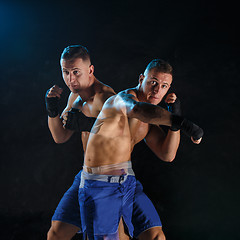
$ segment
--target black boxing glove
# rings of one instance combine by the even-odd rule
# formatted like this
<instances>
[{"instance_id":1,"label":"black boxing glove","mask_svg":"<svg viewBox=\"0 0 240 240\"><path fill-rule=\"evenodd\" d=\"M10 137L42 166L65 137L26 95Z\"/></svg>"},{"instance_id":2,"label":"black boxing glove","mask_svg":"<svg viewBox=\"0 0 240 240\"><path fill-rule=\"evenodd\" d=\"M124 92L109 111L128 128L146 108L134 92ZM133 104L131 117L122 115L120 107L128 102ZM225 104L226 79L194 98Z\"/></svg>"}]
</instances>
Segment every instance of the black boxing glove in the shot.
<instances>
[{"instance_id":1,"label":"black boxing glove","mask_svg":"<svg viewBox=\"0 0 240 240\"><path fill-rule=\"evenodd\" d=\"M82 113L82 111L78 109L74 108L72 108L68 113L68 115L65 127L67 129L78 131L80 132L85 131L90 132L96 120L96 118L92 117L88 117Z\"/></svg>"},{"instance_id":2,"label":"black boxing glove","mask_svg":"<svg viewBox=\"0 0 240 240\"><path fill-rule=\"evenodd\" d=\"M173 113L171 117L172 123L172 124L171 128L178 129L174 131L181 130L188 136L191 137L195 140L196 140L200 139L203 135L204 134L203 129L198 126L185 118L182 117L174 114Z\"/></svg>"},{"instance_id":3,"label":"black boxing glove","mask_svg":"<svg viewBox=\"0 0 240 240\"><path fill-rule=\"evenodd\" d=\"M58 116L59 112L59 98L57 97L47 97L48 94L50 90L49 89L46 93L45 97L46 109L48 113L48 116L52 118L56 118L54 117Z\"/></svg>"}]
</instances>

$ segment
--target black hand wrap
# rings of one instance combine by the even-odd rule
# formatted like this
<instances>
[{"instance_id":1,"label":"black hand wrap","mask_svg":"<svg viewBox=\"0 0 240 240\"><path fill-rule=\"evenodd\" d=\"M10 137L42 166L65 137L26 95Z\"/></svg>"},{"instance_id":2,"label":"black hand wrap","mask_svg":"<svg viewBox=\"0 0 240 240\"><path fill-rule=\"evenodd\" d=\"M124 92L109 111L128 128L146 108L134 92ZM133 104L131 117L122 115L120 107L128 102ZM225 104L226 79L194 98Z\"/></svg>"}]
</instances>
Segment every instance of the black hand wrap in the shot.
<instances>
[{"instance_id":1,"label":"black hand wrap","mask_svg":"<svg viewBox=\"0 0 240 240\"><path fill-rule=\"evenodd\" d=\"M175 129L179 130L181 129L187 136L191 137L195 140L196 140L200 139L203 135L204 134L203 129L198 126L190 121L180 116L174 115L173 113L172 118L172 127Z\"/></svg>"},{"instance_id":2,"label":"black hand wrap","mask_svg":"<svg viewBox=\"0 0 240 240\"><path fill-rule=\"evenodd\" d=\"M179 99L180 98L177 98L174 103L167 103L164 101L161 102L160 105L162 107L175 115L180 116L181 116L182 113L181 108L181 103ZM172 131L177 131L180 129L177 127L171 126L170 129Z\"/></svg>"},{"instance_id":3,"label":"black hand wrap","mask_svg":"<svg viewBox=\"0 0 240 240\"><path fill-rule=\"evenodd\" d=\"M56 117L59 113L59 98L57 97L47 97L48 94L50 90L49 89L46 93L45 97L46 109L48 113L48 116L52 118Z\"/></svg>"},{"instance_id":4,"label":"black hand wrap","mask_svg":"<svg viewBox=\"0 0 240 240\"><path fill-rule=\"evenodd\" d=\"M68 112L68 116L65 127L67 129L83 132L81 131L85 131L90 132L92 127L96 120L96 118L92 117L88 117L83 114L79 109L73 108Z\"/></svg>"},{"instance_id":5,"label":"black hand wrap","mask_svg":"<svg viewBox=\"0 0 240 240\"><path fill-rule=\"evenodd\" d=\"M173 103L166 103L168 107L168 111L169 111L176 115L181 116L182 113L181 108L181 103L179 99L180 98L176 98L175 102Z\"/></svg>"},{"instance_id":6,"label":"black hand wrap","mask_svg":"<svg viewBox=\"0 0 240 240\"><path fill-rule=\"evenodd\" d=\"M170 103L168 104L166 103L168 107L168 111L169 111L174 114L178 116L181 116L182 113L181 108L181 104L179 98L177 98L174 103ZM170 128L171 131L177 131L180 129L174 128L172 125Z\"/></svg>"}]
</instances>

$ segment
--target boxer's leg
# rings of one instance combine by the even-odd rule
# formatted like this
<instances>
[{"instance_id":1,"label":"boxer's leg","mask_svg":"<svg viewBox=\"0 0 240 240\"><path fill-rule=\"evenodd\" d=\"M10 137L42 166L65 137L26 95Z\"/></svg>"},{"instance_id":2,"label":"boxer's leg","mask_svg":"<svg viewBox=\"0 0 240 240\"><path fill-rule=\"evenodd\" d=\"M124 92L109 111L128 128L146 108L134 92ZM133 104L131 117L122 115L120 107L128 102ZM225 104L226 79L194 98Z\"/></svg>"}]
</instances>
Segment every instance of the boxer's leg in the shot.
<instances>
[{"instance_id":1,"label":"boxer's leg","mask_svg":"<svg viewBox=\"0 0 240 240\"><path fill-rule=\"evenodd\" d=\"M122 218L121 217L119 224L119 226L117 232L112 234L104 235L95 236L94 239L99 240L129 240L130 238L130 237L127 232L127 230L124 225Z\"/></svg>"},{"instance_id":2,"label":"boxer's leg","mask_svg":"<svg viewBox=\"0 0 240 240\"><path fill-rule=\"evenodd\" d=\"M58 221L52 221L52 224L50 229L47 235L47 240L71 240L71 238L81 229L71 224L66 223Z\"/></svg>"},{"instance_id":3,"label":"boxer's leg","mask_svg":"<svg viewBox=\"0 0 240 240\"><path fill-rule=\"evenodd\" d=\"M148 229L141 233L138 238L140 240L166 240L165 236L162 230L162 227L154 227L149 229Z\"/></svg>"},{"instance_id":4,"label":"boxer's leg","mask_svg":"<svg viewBox=\"0 0 240 240\"><path fill-rule=\"evenodd\" d=\"M132 205L134 196L135 184L135 177L130 175L122 175L118 176L91 174L83 171L81 178L81 182L79 190L79 200L82 224L82 227L85 235L91 240L115 240L124 239L125 235L119 234L118 230L124 233L124 228L122 218L124 219L124 223L126 223L128 232L132 235L133 231L133 227L131 222L132 212Z\"/></svg>"},{"instance_id":5,"label":"boxer's leg","mask_svg":"<svg viewBox=\"0 0 240 240\"><path fill-rule=\"evenodd\" d=\"M124 225L122 218L121 217L119 225L118 230L119 239L122 240L129 240L130 238L127 232L127 230Z\"/></svg>"},{"instance_id":6,"label":"boxer's leg","mask_svg":"<svg viewBox=\"0 0 240 240\"><path fill-rule=\"evenodd\" d=\"M48 240L53 240L57 239L62 240L62 239L66 240L70 240L76 233L80 231L81 233L81 227L80 210L78 200L78 191L80 182L81 172L80 170L79 174L76 175L72 185L66 192L59 203L52 218L52 224L50 229L48 233Z\"/></svg>"},{"instance_id":7,"label":"boxer's leg","mask_svg":"<svg viewBox=\"0 0 240 240\"><path fill-rule=\"evenodd\" d=\"M133 214L132 221L134 228L134 237L140 240L151 240L155 239L160 240L165 240L165 236L162 230L162 224L158 214L154 206L151 201L146 195L143 191L143 187L139 181L137 181L136 186L134 203L133 204Z\"/></svg>"}]
</instances>

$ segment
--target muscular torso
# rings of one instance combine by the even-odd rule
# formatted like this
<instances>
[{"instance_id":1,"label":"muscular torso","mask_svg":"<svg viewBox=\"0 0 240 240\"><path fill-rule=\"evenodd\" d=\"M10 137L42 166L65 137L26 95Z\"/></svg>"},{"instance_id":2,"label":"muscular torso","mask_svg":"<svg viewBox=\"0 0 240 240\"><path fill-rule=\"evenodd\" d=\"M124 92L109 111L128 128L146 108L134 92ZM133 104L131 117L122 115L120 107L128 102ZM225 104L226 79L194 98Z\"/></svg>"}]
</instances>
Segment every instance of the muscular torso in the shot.
<instances>
[{"instance_id":1,"label":"muscular torso","mask_svg":"<svg viewBox=\"0 0 240 240\"><path fill-rule=\"evenodd\" d=\"M109 97L115 94L114 90L111 88L96 80L96 82L94 86L94 92L93 96L87 99L87 100L83 102L82 99L79 95L75 94L76 95L71 97L75 100L73 103L70 107L71 108L72 107L80 109L85 115L89 117L93 117L97 118L97 117L101 110L105 100ZM83 147L84 152L85 152L87 143L89 136L89 132L83 132L82 131L81 136Z\"/></svg>"},{"instance_id":2,"label":"muscular torso","mask_svg":"<svg viewBox=\"0 0 240 240\"><path fill-rule=\"evenodd\" d=\"M99 108L98 110L94 103L94 98L86 102L82 105L82 111L85 115L89 117L93 117L97 118L98 115L100 111ZM86 151L86 147L89 136L89 132L82 132L81 139L82 139L82 143L84 152Z\"/></svg>"},{"instance_id":3,"label":"muscular torso","mask_svg":"<svg viewBox=\"0 0 240 240\"><path fill-rule=\"evenodd\" d=\"M134 118L128 118L124 109L118 109L114 107L115 103L116 97L114 96L105 103L101 112L98 117L90 134L86 151L85 156L84 164L89 167L94 167L103 165L114 164L129 161L131 156L131 153L135 144L142 140L147 134L149 129L149 124L140 121Z\"/></svg>"},{"instance_id":4,"label":"muscular torso","mask_svg":"<svg viewBox=\"0 0 240 240\"><path fill-rule=\"evenodd\" d=\"M81 106L82 111L85 115L89 117L93 117L97 118L98 114L99 114L103 104L99 106L98 100L95 98L99 97L95 95L96 96L87 101L82 104L80 100L81 99L77 99L76 103L75 101L75 107L78 102L79 102L79 106ZM82 143L84 152L86 151L86 147L89 136L89 132L82 132L81 139L82 139Z\"/></svg>"}]
</instances>

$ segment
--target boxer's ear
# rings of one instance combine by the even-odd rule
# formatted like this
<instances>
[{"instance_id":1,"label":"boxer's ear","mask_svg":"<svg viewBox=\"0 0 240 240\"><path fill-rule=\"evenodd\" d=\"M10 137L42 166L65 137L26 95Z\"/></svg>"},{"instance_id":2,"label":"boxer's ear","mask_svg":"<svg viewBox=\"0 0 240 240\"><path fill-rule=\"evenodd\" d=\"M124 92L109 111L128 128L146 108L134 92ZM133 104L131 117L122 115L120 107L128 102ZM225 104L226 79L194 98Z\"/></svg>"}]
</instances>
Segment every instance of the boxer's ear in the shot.
<instances>
[{"instance_id":1,"label":"boxer's ear","mask_svg":"<svg viewBox=\"0 0 240 240\"><path fill-rule=\"evenodd\" d=\"M145 77L145 76L141 73L139 76L139 83L141 86L143 81Z\"/></svg>"},{"instance_id":2,"label":"boxer's ear","mask_svg":"<svg viewBox=\"0 0 240 240\"><path fill-rule=\"evenodd\" d=\"M89 67L89 74L92 75L93 75L94 71L94 67L95 66L91 65Z\"/></svg>"}]
</instances>

